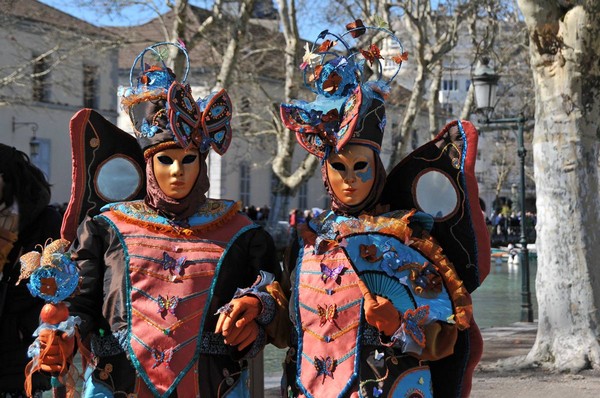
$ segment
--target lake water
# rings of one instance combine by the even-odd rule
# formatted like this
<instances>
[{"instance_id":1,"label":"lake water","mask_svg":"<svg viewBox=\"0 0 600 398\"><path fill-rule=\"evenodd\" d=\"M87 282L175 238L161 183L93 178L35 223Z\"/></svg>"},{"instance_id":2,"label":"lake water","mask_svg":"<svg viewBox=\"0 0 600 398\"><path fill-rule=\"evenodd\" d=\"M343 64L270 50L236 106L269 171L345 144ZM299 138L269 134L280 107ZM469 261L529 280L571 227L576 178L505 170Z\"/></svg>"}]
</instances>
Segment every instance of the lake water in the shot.
<instances>
[{"instance_id":1,"label":"lake water","mask_svg":"<svg viewBox=\"0 0 600 398\"><path fill-rule=\"evenodd\" d=\"M480 328L485 328L510 325L521 320L521 269L519 265L508 264L506 258L501 258L499 263L493 258L489 275L482 284L472 295L475 320ZM281 363L285 355L286 350L282 350L270 345L265 348L264 357L265 375L273 377L281 374L282 370ZM537 266L536 257L530 256L529 264L530 270L530 287L534 319L537 319L537 303L535 293L535 278Z\"/></svg>"},{"instance_id":2,"label":"lake water","mask_svg":"<svg viewBox=\"0 0 600 398\"><path fill-rule=\"evenodd\" d=\"M472 295L475 320L480 328L485 328L497 326L506 326L521 320L521 269L520 265L507 264L506 258L499 262L492 259L491 269L488 276L482 284ZM533 311L533 318L537 320L537 302L535 292L535 278L537 267L537 262L535 257L530 256L529 262L530 274L530 283L531 299Z\"/></svg>"}]
</instances>

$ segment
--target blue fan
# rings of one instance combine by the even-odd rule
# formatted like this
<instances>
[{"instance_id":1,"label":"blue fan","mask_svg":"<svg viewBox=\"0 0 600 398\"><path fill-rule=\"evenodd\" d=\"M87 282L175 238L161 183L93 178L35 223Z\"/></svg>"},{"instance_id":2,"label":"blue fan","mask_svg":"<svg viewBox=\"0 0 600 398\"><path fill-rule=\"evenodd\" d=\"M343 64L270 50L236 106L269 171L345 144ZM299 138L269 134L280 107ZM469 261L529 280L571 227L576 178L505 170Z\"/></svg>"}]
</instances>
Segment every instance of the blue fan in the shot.
<instances>
[{"instance_id":1,"label":"blue fan","mask_svg":"<svg viewBox=\"0 0 600 398\"><path fill-rule=\"evenodd\" d=\"M384 273L376 272L364 272L358 275L363 281L372 293L386 298L391 301L394 306L399 312L404 313L408 308L413 309L417 307L407 287L396 278L391 277Z\"/></svg>"}]
</instances>

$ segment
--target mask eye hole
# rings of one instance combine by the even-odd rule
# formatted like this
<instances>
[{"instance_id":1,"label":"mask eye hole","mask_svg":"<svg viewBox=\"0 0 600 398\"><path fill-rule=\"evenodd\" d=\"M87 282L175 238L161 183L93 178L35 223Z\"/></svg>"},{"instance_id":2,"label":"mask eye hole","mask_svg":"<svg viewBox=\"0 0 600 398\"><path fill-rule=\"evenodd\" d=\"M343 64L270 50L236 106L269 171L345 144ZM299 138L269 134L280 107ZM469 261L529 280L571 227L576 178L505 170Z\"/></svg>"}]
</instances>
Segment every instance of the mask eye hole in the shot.
<instances>
[{"instance_id":1,"label":"mask eye hole","mask_svg":"<svg viewBox=\"0 0 600 398\"><path fill-rule=\"evenodd\" d=\"M344 164L340 162L332 162L334 163L330 163L331 167L336 170L339 171L345 171L345 169L346 169Z\"/></svg>"},{"instance_id":2,"label":"mask eye hole","mask_svg":"<svg viewBox=\"0 0 600 398\"><path fill-rule=\"evenodd\" d=\"M357 171L365 169L368 165L368 163L364 161L360 161L354 164L354 170Z\"/></svg>"},{"instance_id":3,"label":"mask eye hole","mask_svg":"<svg viewBox=\"0 0 600 398\"><path fill-rule=\"evenodd\" d=\"M197 155L187 155L183 158L182 163L185 164L190 164L194 162L197 158Z\"/></svg>"},{"instance_id":4,"label":"mask eye hole","mask_svg":"<svg viewBox=\"0 0 600 398\"><path fill-rule=\"evenodd\" d=\"M165 165L169 165L173 164L173 159L170 157L166 155L161 155L157 157L157 158L160 163Z\"/></svg>"}]
</instances>

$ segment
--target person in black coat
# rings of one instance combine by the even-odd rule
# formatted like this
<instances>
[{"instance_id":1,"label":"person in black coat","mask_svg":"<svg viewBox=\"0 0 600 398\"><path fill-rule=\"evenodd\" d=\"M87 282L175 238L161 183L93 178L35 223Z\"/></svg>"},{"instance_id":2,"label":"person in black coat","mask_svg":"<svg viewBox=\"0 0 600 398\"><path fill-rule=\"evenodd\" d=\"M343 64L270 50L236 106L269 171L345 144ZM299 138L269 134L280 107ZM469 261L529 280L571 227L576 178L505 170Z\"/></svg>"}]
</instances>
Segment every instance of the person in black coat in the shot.
<instances>
[{"instance_id":1,"label":"person in black coat","mask_svg":"<svg viewBox=\"0 0 600 398\"><path fill-rule=\"evenodd\" d=\"M25 397L24 388L24 369L29 360L27 356L27 349L34 339L32 335L39 323L39 313L45 301L31 296L25 282L17 283L20 271L19 255L36 249L36 245L43 245L48 238L59 239L62 217L50 203L50 186L41 170L34 166L26 154L10 146L0 144L0 365L0 397ZM37 374L33 381L34 396L41 396L41 392L50 388L49 379L43 375Z\"/></svg>"}]
</instances>

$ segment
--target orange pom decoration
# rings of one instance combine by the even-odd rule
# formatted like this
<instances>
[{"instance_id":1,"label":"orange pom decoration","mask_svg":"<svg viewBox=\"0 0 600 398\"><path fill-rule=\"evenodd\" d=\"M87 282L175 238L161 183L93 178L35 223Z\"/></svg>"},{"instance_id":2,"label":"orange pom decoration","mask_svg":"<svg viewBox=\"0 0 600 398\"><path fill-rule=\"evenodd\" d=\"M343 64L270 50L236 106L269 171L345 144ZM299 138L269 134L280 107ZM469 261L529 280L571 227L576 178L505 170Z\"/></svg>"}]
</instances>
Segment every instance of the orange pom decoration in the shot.
<instances>
[{"instance_id":1,"label":"orange pom decoration","mask_svg":"<svg viewBox=\"0 0 600 398\"><path fill-rule=\"evenodd\" d=\"M40 316L41 320L46 323L55 325L60 323L68 319L69 315L69 311L67 305L63 302L61 302L56 304L48 303L44 305L41 311Z\"/></svg>"}]
</instances>

